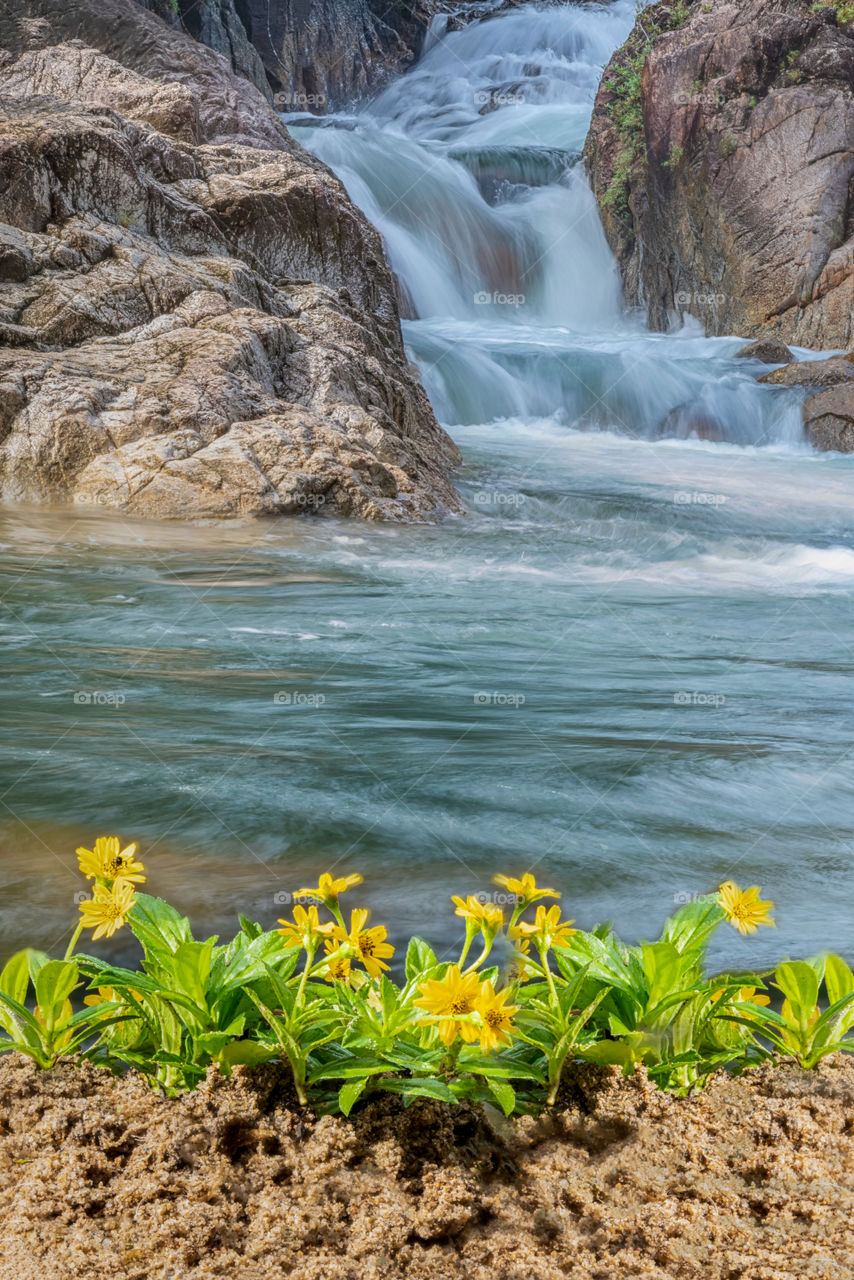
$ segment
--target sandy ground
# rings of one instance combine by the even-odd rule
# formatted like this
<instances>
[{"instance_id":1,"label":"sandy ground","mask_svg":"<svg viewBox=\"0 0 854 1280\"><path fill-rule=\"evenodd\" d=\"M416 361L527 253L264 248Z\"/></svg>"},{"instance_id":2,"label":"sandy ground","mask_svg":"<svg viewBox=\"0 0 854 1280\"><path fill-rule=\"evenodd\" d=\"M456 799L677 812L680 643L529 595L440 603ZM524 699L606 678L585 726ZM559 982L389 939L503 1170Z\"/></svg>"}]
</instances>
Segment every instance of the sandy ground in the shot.
<instances>
[{"instance_id":1,"label":"sandy ground","mask_svg":"<svg viewBox=\"0 0 854 1280\"><path fill-rule=\"evenodd\" d=\"M854 1059L837 1057L811 1075L792 1067L764 1068L739 1081L717 1076L703 1095L683 1100L658 1093L641 1074L629 1081L589 1067L574 1070L558 1108L539 1119L506 1120L469 1109L419 1103L405 1112L392 1098L366 1104L350 1121L299 1110L277 1070L267 1068L226 1081L213 1073L197 1092L174 1101L152 1094L137 1076L119 1080L87 1065L39 1073L23 1057L0 1058L0 1277L4 1280L206 1280L210 1278L320 1280L625 1280L636 1277L712 1280L850 1280L854 1274Z\"/></svg>"}]
</instances>

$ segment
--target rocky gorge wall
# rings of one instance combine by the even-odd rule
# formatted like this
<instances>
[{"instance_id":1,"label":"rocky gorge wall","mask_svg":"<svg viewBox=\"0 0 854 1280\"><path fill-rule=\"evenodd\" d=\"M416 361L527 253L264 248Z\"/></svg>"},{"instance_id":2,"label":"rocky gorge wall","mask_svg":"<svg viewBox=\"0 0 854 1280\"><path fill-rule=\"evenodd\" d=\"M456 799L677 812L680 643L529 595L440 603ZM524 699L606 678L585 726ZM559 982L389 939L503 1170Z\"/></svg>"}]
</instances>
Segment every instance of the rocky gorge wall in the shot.
<instances>
[{"instance_id":1,"label":"rocky gorge wall","mask_svg":"<svg viewBox=\"0 0 854 1280\"><path fill-rule=\"evenodd\" d=\"M273 93L283 110L308 110L320 115L368 91L412 65L421 50L432 14L439 7L435 0L309 0L203 0L139 0L167 22L224 55L237 73L246 76L265 94Z\"/></svg>"},{"instance_id":2,"label":"rocky gorge wall","mask_svg":"<svg viewBox=\"0 0 854 1280\"><path fill-rule=\"evenodd\" d=\"M743 0L714 4L704 0L657 4L641 13L628 43L611 59L597 97L585 155L608 238L617 257L628 303L645 308L651 327L665 330L673 317L689 313L703 320L708 333L774 337L817 349L851 348L854 338L854 5L822 6L807 0Z\"/></svg>"},{"instance_id":3,"label":"rocky gorge wall","mask_svg":"<svg viewBox=\"0 0 854 1280\"><path fill-rule=\"evenodd\" d=\"M447 471L459 454L440 427L403 349L394 280L385 262L381 240L327 169L295 144L257 87L231 71L222 58L128 0L29 0L24 4L0 3L0 66L4 106L0 125L0 498L22 501L85 501L148 516L225 515L326 510L372 517L420 517L459 508Z\"/></svg>"}]
</instances>

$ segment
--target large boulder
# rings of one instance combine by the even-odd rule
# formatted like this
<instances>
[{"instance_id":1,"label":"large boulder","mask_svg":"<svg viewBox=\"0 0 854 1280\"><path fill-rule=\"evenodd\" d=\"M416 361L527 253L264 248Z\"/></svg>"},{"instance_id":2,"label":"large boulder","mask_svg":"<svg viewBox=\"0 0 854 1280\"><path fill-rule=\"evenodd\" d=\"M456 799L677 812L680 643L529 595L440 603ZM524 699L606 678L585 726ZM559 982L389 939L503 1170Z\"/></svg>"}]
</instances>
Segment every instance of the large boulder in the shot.
<instances>
[{"instance_id":1,"label":"large boulder","mask_svg":"<svg viewBox=\"0 0 854 1280\"><path fill-rule=\"evenodd\" d=\"M598 94L585 153L609 241L616 252L629 303L645 307L652 327L664 330L677 313L701 317L709 333L771 338L815 348L847 348L854 344L854 219L850 208L854 179L854 30L841 24L834 7L819 8L809 0L743 0L739 3L680 0L679 4L660 3L642 12L627 44L611 59Z\"/></svg>"},{"instance_id":2,"label":"large boulder","mask_svg":"<svg viewBox=\"0 0 854 1280\"><path fill-rule=\"evenodd\" d=\"M110 24L88 0L32 0L36 18L2 15L4 111L0 119L0 495L8 499L94 502L150 516L316 511L404 518L460 508L446 471L459 454L437 423L403 349L394 285L378 237L329 171L295 144L256 88L232 74L217 55L166 27L130 0L109 0ZM82 36L50 44L45 15L51 4ZM127 66L93 47L98 38L127 60Z\"/></svg>"}]
</instances>

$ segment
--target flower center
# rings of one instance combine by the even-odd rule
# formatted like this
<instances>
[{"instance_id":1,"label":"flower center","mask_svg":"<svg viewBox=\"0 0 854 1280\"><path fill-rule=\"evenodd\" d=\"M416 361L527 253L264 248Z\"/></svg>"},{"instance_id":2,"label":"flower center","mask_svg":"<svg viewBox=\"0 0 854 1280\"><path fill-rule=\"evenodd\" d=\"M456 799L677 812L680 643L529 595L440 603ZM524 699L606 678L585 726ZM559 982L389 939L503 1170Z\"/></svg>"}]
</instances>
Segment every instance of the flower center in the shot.
<instances>
[{"instance_id":1,"label":"flower center","mask_svg":"<svg viewBox=\"0 0 854 1280\"><path fill-rule=\"evenodd\" d=\"M468 1015L471 1011L471 1001L463 997L457 997L451 1002L450 1011L454 1016L459 1016Z\"/></svg>"},{"instance_id":2,"label":"flower center","mask_svg":"<svg viewBox=\"0 0 854 1280\"><path fill-rule=\"evenodd\" d=\"M497 1029L502 1025L503 1019L503 1015L501 1011L497 1009L489 1009L484 1015L484 1021L486 1025L493 1029Z\"/></svg>"},{"instance_id":3,"label":"flower center","mask_svg":"<svg viewBox=\"0 0 854 1280\"><path fill-rule=\"evenodd\" d=\"M359 939L359 945L360 955L369 957L372 956L375 948L375 944L374 939L366 935L362 935Z\"/></svg>"}]
</instances>

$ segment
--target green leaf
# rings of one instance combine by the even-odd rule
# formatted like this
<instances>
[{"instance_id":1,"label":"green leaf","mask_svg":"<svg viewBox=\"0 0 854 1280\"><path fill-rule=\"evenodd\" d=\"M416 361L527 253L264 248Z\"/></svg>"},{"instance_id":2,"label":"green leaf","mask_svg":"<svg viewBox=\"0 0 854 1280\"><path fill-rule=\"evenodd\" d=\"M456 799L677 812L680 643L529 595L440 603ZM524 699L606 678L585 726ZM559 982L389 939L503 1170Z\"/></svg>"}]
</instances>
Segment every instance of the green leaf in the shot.
<instances>
[{"instance_id":1,"label":"green leaf","mask_svg":"<svg viewBox=\"0 0 854 1280\"><path fill-rule=\"evenodd\" d=\"M218 1055L217 1060L228 1068L238 1065L255 1066L278 1057L277 1053L255 1041L247 1040L241 1041L232 1041L223 1048Z\"/></svg>"},{"instance_id":2,"label":"green leaf","mask_svg":"<svg viewBox=\"0 0 854 1280\"><path fill-rule=\"evenodd\" d=\"M201 1009L207 1011L207 984L210 973L213 947L210 942L187 941L178 944L175 950L172 967L177 991L186 996Z\"/></svg>"},{"instance_id":3,"label":"green leaf","mask_svg":"<svg viewBox=\"0 0 854 1280\"><path fill-rule=\"evenodd\" d=\"M665 942L641 945L641 956L648 989L647 1008L650 1009L668 997L676 990L684 985L682 979L686 961L673 943Z\"/></svg>"},{"instance_id":4,"label":"green leaf","mask_svg":"<svg viewBox=\"0 0 854 1280\"><path fill-rule=\"evenodd\" d=\"M505 1116L511 1116L516 1106L516 1094L513 1088L509 1084L493 1079L489 1079L487 1083L490 1091L498 1102Z\"/></svg>"},{"instance_id":5,"label":"green leaf","mask_svg":"<svg viewBox=\"0 0 854 1280\"><path fill-rule=\"evenodd\" d=\"M29 952L25 950L18 952L11 957L0 973L0 991L22 1006L25 1002L29 983ZM5 1006L0 1004L0 1027L13 1037L18 1029L13 1013Z\"/></svg>"},{"instance_id":6,"label":"green leaf","mask_svg":"<svg viewBox=\"0 0 854 1280\"><path fill-rule=\"evenodd\" d=\"M388 1064L383 1061L372 1061L360 1058L352 1060L349 1064L337 1062L317 1068L308 1076L308 1083L313 1084L323 1080L332 1079L340 1079L345 1080L375 1075L389 1070Z\"/></svg>"},{"instance_id":7,"label":"green leaf","mask_svg":"<svg viewBox=\"0 0 854 1280\"><path fill-rule=\"evenodd\" d=\"M456 1103L458 1099L450 1087L442 1081L428 1078L404 1079L385 1078L378 1081L376 1086L384 1091L402 1095L406 1101L410 1101L416 1097L425 1097L447 1102Z\"/></svg>"},{"instance_id":8,"label":"green leaf","mask_svg":"<svg viewBox=\"0 0 854 1280\"><path fill-rule=\"evenodd\" d=\"M405 976L408 983L414 981L437 964L437 958L431 947L422 939L416 936L410 940L407 950L405 964Z\"/></svg>"},{"instance_id":9,"label":"green leaf","mask_svg":"<svg viewBox=\"0 0 854 1280\"><path fill-rule=\"evenodd\" d=\"M854 973L844 960L836 954L830 953L825 958L825 972L824 979L829 1001L831 1005L854 993ZM0 976L0 988L2 988L2 976Z\"/></svg>"},{"instance_id":10,"label":"green leaf","mask_svg":"<svg viewBox=\"0 0 854 1280\"><path fill-rule=\"evenodd\" d=\"M193 941L189 920L164 900L141 893L137 893L134 904L128 917L132 930L146 949L159 950L172 954L181 943Z\"/></svg>"},{"instance_id":11,"label":"green leaf","mask_svg":"<svg viewBox=\"0 0 854 1280\"><path fill-rule=\"evenodd\" d=\"M340 1110L344 1116L349 1116L352 1108L365 1091L369 1083L368 1077L352 1081L342 1086L338 1093L338 1099Z\"/></svg>"},{"instance_id":12,"label":"green leaf","mask_svg":"<svg viewBox=\"0 0 854 1280\"><path fill-rule=\"evenodd\" d=\"M686 904L678 909L665 924L660 941L672 944L680 952L700 952L704 950L710 936L726 916L716 899L712 901L701 899Z\"/></svg>"},{"instance_id":13,"label":"green leaf","mask_svg":"<svg viewBox=\"0 0 854 1280\"><path fill-rule=\"evenodd\" d=\"M79 974L77 963L73 961L50 960L39 969L34 982L36 1001L45 1023L46 1030L51 1033L61 1017L64 1004L78 984Z\"/></svg>"},{"instance_id":14,"label":"green leaf","mask_svg":"<svg viewBox=\"0 0 854 1280\"><path fill-rule=\"evenodd\" d=\"M577 1053L578 1057L602 1066L609 1065L619 1065L625 1070L633 1065L638 1059L634 1049L623 1041L600 1041Z\"/></svg>"},{"instance_id":15,"label":"green leaf","mask_svg":"<svg viewBox=\"0 0 854 1280\"><path fill-rule=\"evenodd\" d=\"M25 949L14 954L8 961L0 974L0 990L20 1003L25 1002L29 981L29 960L30 952Z\"/></svg>"},{"instance_id":16,"label":"green leaf","mask_svg":"<svg viewBox=\"0 0 854 1280\"><path fill-rule=\"evenodd\" d=\"M790 1002L795 1019L804 1026L812 1015L818 1000L819 988L819 976L811 965L803 961L788 961L778 966L775 973L775 983Z\"/></svg>"}]
</instances>

